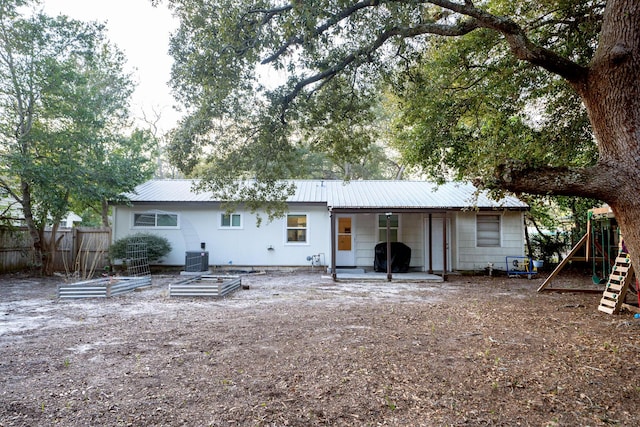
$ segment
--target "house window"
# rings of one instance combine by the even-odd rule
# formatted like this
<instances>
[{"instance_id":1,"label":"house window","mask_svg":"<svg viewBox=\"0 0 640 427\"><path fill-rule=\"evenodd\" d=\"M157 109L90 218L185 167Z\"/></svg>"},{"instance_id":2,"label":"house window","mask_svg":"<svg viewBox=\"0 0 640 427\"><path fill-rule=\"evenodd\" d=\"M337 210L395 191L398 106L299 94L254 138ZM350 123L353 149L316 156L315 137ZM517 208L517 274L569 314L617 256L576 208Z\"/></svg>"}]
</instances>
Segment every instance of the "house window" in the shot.
<instances>
[{"instance_id":1,"label":"house window","mask_svg":"<svg viewBox=\"0 0 640 427\"><path fill-rule=\"evenodd\" d=\"M308 223L306 214L287 214L287 227L286 231L287 235L287 243L307 243L307 229Z\"/></svg>"},{"instance_id":2,"label":"house window","mask_svg":"<svg viewBox=\"0 0 640 427\"><path fill-rule=\"evenodd\" d=\"M134 213L134 220L133 227L156 228L164 227L171 228L178 228L178 215L169 213Z\"/></svg>"},{"instance_id":3,"label":"house window","mask_svg":"<svg viewBox=\"0 0 640 427\"><path fill-rule=\"evenodd\" d=\"M392 242L398 242L399 216L394 214L389 217L390 229L390 236L389 240ZM383 242L387 241L386 226L386 215L378 215L378 241Z\"/></svg>"},{"instance_id":4,"label":"house window","mask_svg":"<svg viewBox=\"0 0 640 427\"><path fill-rule=\"evenodd\" d=\"M500 219L500 215L476 215L477 233L477 247L500 247L500 227L501 223Z\"/></svg>"},{"instance_id":5,"label":"house window","mask_svg":"<svg viewBox=\"0 0 640 427\"><path fill-rule=\"evenodd\" d=\"M234 213L230 214L222 213L220 219L220 228L241 228L242 226L241 214Z\"/></svg>"}]
</instances>

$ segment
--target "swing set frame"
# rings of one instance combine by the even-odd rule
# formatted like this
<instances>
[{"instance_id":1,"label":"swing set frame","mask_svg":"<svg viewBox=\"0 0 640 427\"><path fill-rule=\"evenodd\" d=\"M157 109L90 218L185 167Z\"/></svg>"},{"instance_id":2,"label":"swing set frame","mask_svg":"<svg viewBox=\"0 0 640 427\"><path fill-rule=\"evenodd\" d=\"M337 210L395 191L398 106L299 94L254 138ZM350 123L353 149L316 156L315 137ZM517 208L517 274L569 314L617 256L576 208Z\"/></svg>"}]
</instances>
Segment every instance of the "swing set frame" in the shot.
<instances>
[{"instance_id":1,"label":"swing set frame","mask_svg":"<svg viewBox=\"0 0 640 427\"><path fill-rule=\"evenodd\" d=\"M599 208L595 208L588 211L587 232L545 280L536 291L602 293L602 289L570 288L549 288L550 282L572 261L591 262L592 268L592 280L594 285L600 285L606 282L618 252L619 245L622 238L613 213L609 205ZM601 265L602 278L596 275L598 261ZM577 255L583 247L585 256ZM595 231L599 224L599 236ZM615 228L616 232L612 234Z\"/></svg>"}]
</instances>

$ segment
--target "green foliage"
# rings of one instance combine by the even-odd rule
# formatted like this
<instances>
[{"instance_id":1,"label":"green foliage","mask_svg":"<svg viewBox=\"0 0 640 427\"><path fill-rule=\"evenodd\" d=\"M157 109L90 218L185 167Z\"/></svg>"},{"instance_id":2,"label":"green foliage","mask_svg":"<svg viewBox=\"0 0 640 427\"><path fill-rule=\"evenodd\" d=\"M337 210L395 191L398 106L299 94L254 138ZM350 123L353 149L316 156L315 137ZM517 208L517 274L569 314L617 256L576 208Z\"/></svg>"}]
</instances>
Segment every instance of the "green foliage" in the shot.
<instances>
[{"instance_id":1,"label":"green foliage","mask_svg":"<svg viewBox=\"0 0 640 427\"><path fill-rule=\"evenodd\" d=\"M405 162L438 179L492 178L497 166L509 161L521 161L528 165L593 165L597 156L586 113L579 99L563 80L526 62L518 61L500 33L487 29L463 32L467 17L425 2L347 2L340 0L283 4L251 0L168 0L181 22L169 49L175 60L172 76L173 88L189 114L172 136L172 162L186 174L199 174L216 186L240 178L275 182L279 179L307 176L318 169L306 167L305 161L331 162L333 170L344 168L343 177L350 178L344 166L358 164L389 134L382 126L387 115L393 116L391 134ZM530 41L586 65L593 55L602 17L603 1L574 2L559 0L514 2L493 0L476 7L525 28ZM459 30L463 37L439 38L427 34ZM384 92L385 110L379 109ZM208 167L198 164L204 156Z\"/></svg>"},{"instance_id":2,"label":"green foliage","mask_svg":"<svg viewBox=\"0 0 640 427\"><path fill-rule=\"evenodd\" d=\"M136 244L142 242L146 243L147 251L147 257L150 262L156 262L171 251L171 246L168 240L164 237L149 233L136 233L117 240L111 246L109 250L110 259L121 259L126 260L128 255L127 250L130 244Z\"/></svg>"},{"instance_id":3,"label":"green foliage","mask_svg":"<svg viewBox=\"0 0 640 427\"><path fill-rule=\"evenodd\" d=\"M567 84L553 76L514 59L496 33L483 29L463 38L441 39L432 42L412 67L396 74L390 81L391 101L390 106L396 113L393 118L394 144L408 164L418 166L430 176L441 179L454 176L460 179L490 178L498 166L510 161L517 161L530 166L585 166L595 164L597 152L587 115L579 99Z\"/></svg>"},{"instance_id":4,"label":"green foliage","mask_svg":"<svg viewBox=\"0 0 640 427\"><path fill-rule=\"evenodd\" d=\"M47 223L57 224L71 209L83 210L90 206L99 211L109 198L131 189L149 176L148 157L141 149L151 140L139 132L127 136L120 131L128 126L129 98L133 90L131 78L124 70L125 56L105 40L103 26L97 23L85 23L60 16L53 18L28 8L35 3L14 1L0 5L0 188L21 207L37 253L50 254L55 252L55 241L42 242L39 237Z\"/></svg>"},{"instance_id":5,"label":"green foliage","mask_svg":"<svg viewBox=\"0 0 640 427\"><path fill-rule=\"evenodd\" d=\"M130 192L139 184L151 178L153 174L155 166L151 160L152 151L156 145L157 141L148 130L135 129L128 135L108 135L102 144L91 144L86 155L87 161L83 174L87 185L80 191L74 193L70 201L70 209L80 212L87 210L91 210L101 217L103 226L108 226L105 222L107 201L121 201L123 192Z\"/></svg>"},{"instance_id":6,"label":"green foliage","mask_svg":"<svg viewBox=\"0 0 640 427\"><path fill-rule=\"evenodd\" d=\"M545 264L549 265L553 261L558 262L563 259L563 255L565 251L571 248L569 236L567 234L559 233L555 233L547 235L541 234L536 234L531 237L532 252L530 256L537 260L543 260Z\"/></svg>"},{"instance_id":7,"label":"green foliage","mask_svg":"<svg viewBox=\"0 0 640 427\"><path fill-rule=\"evenodd\" d=\"M536 230L528 238L528 244L527 253L537 259L543 260L548 264L552 257L558 260L562 259L563 252L571 248L583 237L586 232L588 210L601 205L600 201L584 198L560 196L541 196L523 195L522 200L529 204L530 209L525 218L525 225L530 229Z\"/></svg>"},{"instance_id":8,"label":"green foliage","mask_svg":"<svg viewBox=\"0 0 640 427\"><path fill-rule=\"evenodd\" d=\"M225 0L201 3L180 0L170 2L181 21L181 26L173 38L170 51L176 60L172 74L172 83L180 101L185 105L188 115L172 134L170 151L172 163L184 173L203 177L215 190L236 180L256 179L265 183L274 183L283 178L331 178L393 177L399 170L389 161L386 150L380 149L381 129L377 124L379 102L378 79L375 73L355 66L310 88L306 88L305 72L325 69L347 52L347 45L334 49L331 44L334 37L349 40L356 27L327 29L319 34L316 28L341 6L338 2L310 7L303 2L276 8L267 2ZM358 31L363 37L372 38L366 26L384 22L386 13L373 11L359 18ZM267 185L257 199L265 199L276 187ZM284 51L303 44L305 48L293 54ZM409 7L389 5L390 11ZM274 7L274 14L263 12Z\"/></svg>"},{"instance_id":9,"label":"green foliage","mask_svg":"<svg viewBox=\"0 0 640 427\"><path fill-rule=\"evenodd\" d=\"M300 103L300 111L305 111L300 116L299 125L303 132L303 142L314 152L326 153L328 159L338 166L346 163L357 163L359 159L363 159L369 154L371 148L379 137L380 130L375 126L377 99L374 95L366 97L359 93L354 84L340 77L335 77L321 90L315 95L313 102Z\"/></svg>"},{"instance_id":10,"label":"green foliage","mask_svg":"<svg viewBox=\"0 0 640 427\"><path fill-rule=\"evenodd\" d=\"M80 216L82 219L79 225L85 227L99 227L103 225L100 217L95 211L90 209L87 209L82 212L78 211Z\"/></svg>"}]
</instances>

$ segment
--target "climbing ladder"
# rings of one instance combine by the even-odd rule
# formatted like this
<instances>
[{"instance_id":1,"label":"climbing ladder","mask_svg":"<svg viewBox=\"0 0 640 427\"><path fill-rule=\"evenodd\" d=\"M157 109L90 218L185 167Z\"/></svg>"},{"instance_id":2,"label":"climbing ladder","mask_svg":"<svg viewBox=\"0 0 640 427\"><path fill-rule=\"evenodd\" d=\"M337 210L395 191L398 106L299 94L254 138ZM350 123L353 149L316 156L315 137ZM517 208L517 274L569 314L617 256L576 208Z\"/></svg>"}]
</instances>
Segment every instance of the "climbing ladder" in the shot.
<instances>
[{"instance_id":1,"label":"climbing ladder","mask_svg":"<svg viewBox=\"0 0 640 427\"><path fill-rule=\"evenodd\" d=\"M616 259L605 288L598 310L610 314L617 314L620 310L624 302L626 293L633 278L634 274L630 259L625 252L620 252Z\"/></svg>"}]
</instances>

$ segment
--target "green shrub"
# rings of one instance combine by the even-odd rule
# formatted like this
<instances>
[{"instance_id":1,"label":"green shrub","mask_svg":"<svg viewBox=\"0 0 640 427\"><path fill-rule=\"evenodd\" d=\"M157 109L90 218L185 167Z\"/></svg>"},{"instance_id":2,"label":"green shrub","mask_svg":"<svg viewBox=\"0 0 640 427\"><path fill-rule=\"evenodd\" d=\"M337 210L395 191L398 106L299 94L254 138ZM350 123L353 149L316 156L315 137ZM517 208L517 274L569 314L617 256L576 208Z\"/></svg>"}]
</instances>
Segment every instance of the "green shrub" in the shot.
<instances>
[{"instance_id":1,"label":"green shrub","mask_svg":"<svg viewBox=\"0 0 640 427\"><path fill-rule=\"evenodd\" d=\"M144 242L147 246L147 257L150 262L156 262L171 251L171 246L168 240L164 237L148 233L137 233L125 237L114 242L111 246L109 252L111 259L126 259L130 256L127 252L129 245Z\"/></svg>"},{"instance_id":2,"label":"green shrub","mask_svg":"<svg viewBox=\"0 0 640 427\"><path fill-rule=\"evenodd\" d=\"M557 233L548 235L536 234L530 237L532 253L531 256L535 259L544 261L547 265L553 262L553 259L562 260L564 251L570 248L569 236L565 234Z\"/></svg>"}]
</instances>

